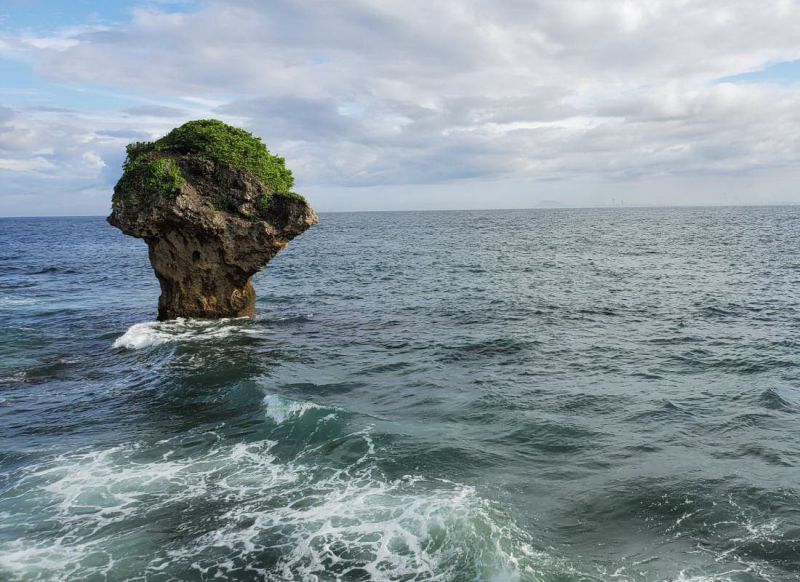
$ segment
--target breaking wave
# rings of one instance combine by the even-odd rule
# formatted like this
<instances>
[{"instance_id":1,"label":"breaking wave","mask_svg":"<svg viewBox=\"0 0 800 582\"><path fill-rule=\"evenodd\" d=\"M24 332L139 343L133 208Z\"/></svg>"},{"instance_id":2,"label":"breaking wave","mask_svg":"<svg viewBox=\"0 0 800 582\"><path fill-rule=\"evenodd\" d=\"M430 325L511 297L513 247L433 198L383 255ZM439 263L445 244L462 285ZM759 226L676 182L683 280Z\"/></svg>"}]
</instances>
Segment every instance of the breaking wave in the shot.
<instances>
[{"instance_id":1,"label":"breaking wave","mask_svg":"<svg viewBox=\"0 0 800 582\"><path fill-rule=\"evenodd\" d=\"M212 430L151 443L141 442L98 450L79 450L27 468L4 498L16 500L13 508L0 506L7 527L19 527L26 522L28 508L48 512L48 531L29 530L25 536L0 544L0 571L19 579L65 579L99 577L149 576L242 579L253 577L284 580L361 579L424 580L455 580L467 573L474 579L513 580L555 561L534 548L532 541L508 516L481 497L473 487L409 474L390 479L379 467L379 457L369 429L339 435L333 442L358 453L346 463L326 463L321 450L332 445L328 438L323 444L309 444L294 458L281 461L275 440L233 443L221 432ZM323 420L337 416L336 410L268 394L264 399L264 411L278 426L299 422L309 411L319 411Z\"/></svg>"},{"instance_id":2,"label":"breaking wave","mask_svg":"<svg viewBox=\"0 0 800 582\"><path fill-rule=\"evenodd\" d=\"M140 349L172 342L182 342L205 341L223 338L239 333L243 333L245 329L241 324L249 320L245 318L213 320L197 320L178 318L179 319L162 322L146 322L134 324L121 336L113 342L112 348Z\"/></svg>"},{"instance_id":3,"label":"breaking wave","mask_svg":"<svg viewBox=\"0 0 800 582\"><path fill-rule=\"evenodd\" d=\"M276 423L280 424L293 417L299 417L311 410L321 410L321 407L309 401L297 401L284 398L274 394L269 394L264 397L263 401L266 415Z\"/></svg>"}]
</instances>

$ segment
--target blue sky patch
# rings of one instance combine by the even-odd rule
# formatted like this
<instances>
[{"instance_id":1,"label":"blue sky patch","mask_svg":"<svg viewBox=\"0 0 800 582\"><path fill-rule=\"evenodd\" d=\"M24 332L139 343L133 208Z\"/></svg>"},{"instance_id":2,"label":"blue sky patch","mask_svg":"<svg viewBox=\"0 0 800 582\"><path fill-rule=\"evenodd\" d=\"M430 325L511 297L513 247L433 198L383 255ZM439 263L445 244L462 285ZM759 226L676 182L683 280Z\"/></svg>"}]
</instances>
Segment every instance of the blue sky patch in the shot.
<instances>
[{"instance_id":1,"label":"blue sky patch","mask_svg":"<svg viewBox=\"0 0 800 582\"><path fill-rule=\"evenodd\" d=\"M800 60L782 62L770 65L760 70L722 78L717 82L743 83L766 84L789 85L797 83L800 79Z\"/></svg>"}]
</instances>

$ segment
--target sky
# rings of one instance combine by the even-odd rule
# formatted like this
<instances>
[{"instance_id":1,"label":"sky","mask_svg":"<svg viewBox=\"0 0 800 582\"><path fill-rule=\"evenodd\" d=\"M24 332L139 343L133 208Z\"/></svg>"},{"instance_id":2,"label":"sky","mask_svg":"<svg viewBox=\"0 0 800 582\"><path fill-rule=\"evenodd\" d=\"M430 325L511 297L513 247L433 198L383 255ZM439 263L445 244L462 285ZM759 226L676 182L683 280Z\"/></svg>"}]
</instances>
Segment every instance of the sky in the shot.
<instances>
[{"instance_id":1,"label":"sky","mask_svg":"<svg viewBox=\"0 0 800 582\"><path fill-rule=\"evenodd\" d=\"M0 0L0 216L107 215L127 142L154 139L190 119L217 118L258 134L294 171L297 189L320 211L539 207L552 206L775 204L800 202L800 0L236 0L180 1Z\"/></svg>"}]
</instances>

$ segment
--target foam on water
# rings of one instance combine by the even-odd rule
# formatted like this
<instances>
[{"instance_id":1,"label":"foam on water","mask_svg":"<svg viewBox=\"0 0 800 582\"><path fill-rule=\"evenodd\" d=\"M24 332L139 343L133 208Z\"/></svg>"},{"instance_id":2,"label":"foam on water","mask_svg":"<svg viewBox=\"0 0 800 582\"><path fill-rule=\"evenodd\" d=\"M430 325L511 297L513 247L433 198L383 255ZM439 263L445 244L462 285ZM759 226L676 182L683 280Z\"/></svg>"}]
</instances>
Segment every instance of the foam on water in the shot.
<instances>
[{"instance_id":1,"label":"foam on water","mask_svg":"<svg viewBox=\"0 0 800 582\"><path fill-rule=\"evenodd\" d=\"M158 441L75 451L35 465L14 476L15 484L0 497L0 576L21 580L81 579L96 576L114 578L158 576L239 579L253 576L274 580L372 579L377 580L578 580L732 582L750 574L769 580L758 564L740 560L731 552L712 552L714 561L723 561L730 566L711 575L684 568L670 578L643 578L635 563L608 573L587 574L538 547L530 532L522 530L506 512L480 495L474 487L414 474L390 478L379 468L384 451L377 447L368 428L309 446L292 459L282 461L273 451L278 443L269 439L243 443L212 430ZM308 412L319 411L322 420L339 414L313 403L269 394L263 398L264 412L277 424L301 423ZM777 527L775 520L760 521L741 514L735 521L747 531L745 538L732 540L737 548L746 542L771 539ZM361 450L360 456L343 465L320 462L319 450L347 443L351 450ZM677 515L669 531L676 538L686 535L681 529L697 510ZM30 514L45 514L38 528L26 529Z\"/></svg>"},{"instance_id":2,"label":"foam on water","mask_svg":"<svg viewBox=\"0 0 800 582\"><path fill-rule=\"evenodd\" d=\"M299 417L311 410L319 410L322 408L310 401L297 401L284 398L274 394L269 394L264 397L263 402L265 409L265 414L277 424L282 424L287 420L294 417Z\"/></svg>"},{"instance_id":3,"label":"foam on water","mask_svg":"<svg viewBox=\"0 0 800 582\"><path fill-rule=\"evenodd\" d=\"M474 488L442 480L431 480L409 475L395 480L387 479L376 466L374 447L368 432L357 435L368 445L365 455L346 468L336 469L295 464L286 466L297 478L283 493L281 502L266 509L267 500L257 499L231 507L222 520L226 525L169 554L158 567L164 567L170 562L188 562L205 577L235 578L252 569L253 557L277 553L279 557L269 570L257 571L262 575L281 580L363 579L388 580L455 580L469 572L476 579L515 580L540 568L557 563L545 554L534 549L528 536L478 495Z\"/></svg>"},{"instance_id":4,"label":"foam on water","mask_svg":"<svg viewBox=\"0 0 800 582\"><path fill-rule=\"evenodd\" d=\"M206 341L224 338L240 332L244 329L241 325L241 321L250 321L245 318L213 320L195 320L179 318L178 319L164 322L146 322L134 324L121 336L113 342L112 348L140 349L172 342Z\"/></svg>"},{"instance_id":5,"label":"foam on water","mask_svg":"<svg viewBox=\"0 0 800 582\"><path fill-rule=\"evenodd\" d=\"M141 444L114 447L103 450L84 450L58 456L51 461L34 466L23 474L12 489L4 494L0 501L12 499L18 502L6 512L0 530L23 527L29 518L28 511L46 512L51 530L41 539L34 529L24 536L0 544L0 571L28 579L48 579L109 573L121 544L142 550L141 560L158 552L157 538L148 534L150 528L179 516L185 508L204 503L209 498L234 504L257 493L265 494L272 489L295 479L295 475L277 465L269 451L274 442L263 441L254 443L216 444L202 454L195 456L182 456L180 448L167 448L158 458L152 458L152 450L146 451ZM108 557L97 564L99 554Z\"/></svg>"},{"instance_id":6,"label":"foam on water","mask_svg":"<svg viewBox=\"0 0 800 582\"><path fill-rule=\"evenodd\" d=\"M23 528L30 512L46 513L47 532L31 530L13 540L0 541L0 572L17 579L55 579L160 575L238 578L253 574L279 580L323 580L331 577L416 580L455 579L467 572L479 579L515 580L555 561L534 548L530 537L514 525L512 520L479 496L474 488L447 481L408 475L390 480L379 469L375 446L368 430L341 435L340 440L360 444L364 454L346 465L325 465L312 458L316 448L310 447L293 460L281 462L271 451L277 443L268 440L230 444L223 435L213 432L195 435L188 444L211 443L203 454L185 454L186 440L173 439L64 454L25 470L0 500L4 524L0 529ZM267 395L264 407L278 424L296 421L318 405Z\"/></svg>"}]
</instances>

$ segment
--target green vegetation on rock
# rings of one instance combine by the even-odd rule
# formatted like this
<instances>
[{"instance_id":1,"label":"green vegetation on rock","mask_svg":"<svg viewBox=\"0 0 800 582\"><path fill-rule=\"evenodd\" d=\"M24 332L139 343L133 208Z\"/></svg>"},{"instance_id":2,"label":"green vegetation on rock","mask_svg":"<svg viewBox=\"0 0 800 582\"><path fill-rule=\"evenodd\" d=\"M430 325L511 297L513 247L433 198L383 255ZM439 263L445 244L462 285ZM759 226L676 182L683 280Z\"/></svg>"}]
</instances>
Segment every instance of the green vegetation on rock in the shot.
<instances>
[{"instance_id":1,"label":"green vegetation on rock","mask_svg":"<svg viewBox=\"0 0 800 582\"><path fill-rule=\"evenodd\" d=\"M114 188L114 196L123 196L128 197L138 192L144 196L143 202L150 202L157 198L168 198L178 194L184 181L179 169L172 159L165 157L141 156L130 156L131 146L128 146L128 158L125 162L123 176Z\"/></svg>"},{"instance_id":2,"label":"green vegetation on rock","mask_svg":"<svg viewBox=\"0 0 800 582\"><path fill-rule=\"evenodd\" d=\"M271 195L264 194L259 198L258 203L259 210L263 213L269 212L271 205L287 200L293 200L302 202L306 202L305 198L300 194L293 192L278 192Z\"/></svg>"},{"instance_id":3,"label":"green vegetation on rock","mask_svg":"<svg viewBox=\"0 0 800 582\"><path fill-rule=\"evenodd\" d=\"M136 142L128 145L123 177L115 189L115 195L119 192L123 194L141 189L149 199L154 195L165 196L176 194L183 182L179 169L170 159L174 156L193 155L251 173L264 185L264 194L259 201L260 209L266 211L272 202L272 197L306 201L302 196L291 191L294 181L291 170L286 168L284 158L272 155L261 139L246 131L213 119L191 121L170 131L167 135L154 142ZM225 201L217 201L220 208L226 209Z\"/></svg>"},{"instance_id":4,"label":"green vegetation on rock","mask_svg":"<svg viewBox=\"0 0 800 582\"><path fill-rule=\"evenodd\" d=\"M154 144L156 150L185 154L195 154L235 168L246 170L258 177L270 191L281 193L289 192L295 182L291 172L286 166L284 158L272 155L261 139L242 129L236 128L217 120L199 120L189 122L173 130Z\"/></svg>"}]
</instances>

